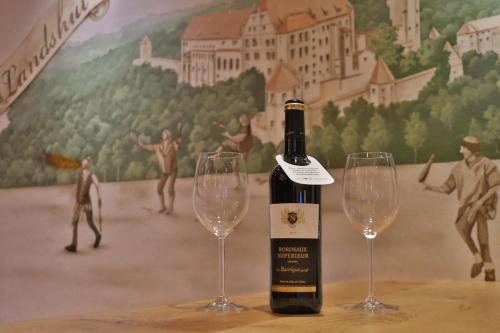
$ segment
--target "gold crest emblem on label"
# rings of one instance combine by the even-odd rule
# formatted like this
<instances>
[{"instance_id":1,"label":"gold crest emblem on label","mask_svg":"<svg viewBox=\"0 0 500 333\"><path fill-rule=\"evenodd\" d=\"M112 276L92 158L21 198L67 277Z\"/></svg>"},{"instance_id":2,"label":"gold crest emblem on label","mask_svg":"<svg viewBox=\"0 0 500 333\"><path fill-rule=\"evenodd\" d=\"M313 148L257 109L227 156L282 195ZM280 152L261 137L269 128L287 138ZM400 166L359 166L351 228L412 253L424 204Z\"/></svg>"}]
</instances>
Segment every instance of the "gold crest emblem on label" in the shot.
<instances>
[{"instance_id":1,"label":"gold crest emblem on label","mask_svg":"<svg viewBox=\"0 0 500 333\"><path fill-rule=\"evenodd\" d=\"M281 210L281 222L287 225L292 228L294 228L299 224L304 223L304 211L299 208L295 210L285 209Z\"/></svg>"}]
</instances>

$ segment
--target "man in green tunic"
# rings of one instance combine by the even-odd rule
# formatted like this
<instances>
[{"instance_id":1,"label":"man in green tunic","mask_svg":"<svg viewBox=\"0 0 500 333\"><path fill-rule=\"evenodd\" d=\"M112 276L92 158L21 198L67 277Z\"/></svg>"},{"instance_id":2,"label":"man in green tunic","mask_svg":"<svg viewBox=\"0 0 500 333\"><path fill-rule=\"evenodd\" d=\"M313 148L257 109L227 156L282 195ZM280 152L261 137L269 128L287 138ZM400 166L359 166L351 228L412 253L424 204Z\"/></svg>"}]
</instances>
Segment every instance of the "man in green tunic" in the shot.
<instances>
[{"instance_id":1,"label":"man in green tunic","mask_svg":"<svg viewBox=\"0 0 500 333\"><path fill-rule=\"evenodd\" d=\"M462 139L460 151L465 158L455 165L446 181L440 186L426 185L424 189L447 194L451 194L456 188L459 203L459 207L456 222L456 228L474 256L475 261L471 269L471 277L474 278L479 275L484 267L486 281L495 281L495 272L489 248L487 220L495 218L498 198L497 192L500 188L500 173L495 163L483 156L479 155L480 144L476 137L469 136ZM476 225L479 245L479 250L471 236L474 225Z\"/></svg>"}]
</instances>

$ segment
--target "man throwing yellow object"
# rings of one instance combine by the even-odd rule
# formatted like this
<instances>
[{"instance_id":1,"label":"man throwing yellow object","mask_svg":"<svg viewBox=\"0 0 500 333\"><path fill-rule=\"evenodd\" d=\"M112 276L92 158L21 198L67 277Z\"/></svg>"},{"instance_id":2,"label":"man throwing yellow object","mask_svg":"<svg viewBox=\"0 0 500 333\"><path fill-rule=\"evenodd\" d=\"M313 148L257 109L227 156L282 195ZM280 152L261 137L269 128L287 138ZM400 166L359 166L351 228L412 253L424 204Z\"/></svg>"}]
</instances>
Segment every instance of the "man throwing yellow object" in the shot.
<instances>
[{"instance_id":1,"label":"man throwing yellow object","mask_svg":"<svg viewBox=\"0 0 500 333\"><path fill-rule=\"evenodd\" d=\"M141 144L135 134L131 135L132 141L139 147L146 151L153 152L156 154L157 161L161 171L161 176L158 183L157 190L159 197L161 207L159 211L161 213L170 214L173 212L173 208L175 197L175 184L177 173L177 152L181 145L182 125L180 122L177 126L177 138L174 140L171 133L168 129L163 130L162 135L162 141L157 144ZM165 205L164 189L166 185L167 189L168 197L168 204Z\"/></svg>"},{"instance_id":2,"label":"man throwing yellow object","mask_svg":"<svg viewBox=\"0 0 500 333\"><path fill-rule=\"evenodd\" d=\"M456 228L476 259L471 269L471 277L473 278L479 275L484 267L485 271L485 281L495 281L495 271L490 252L489 245L487 220L495 218L498 198L497 192L500 188L500 173L495 163L483 156L479 155L480 144L476 137L469 136L462 139L460 151L464 157L463 161L456 164L444 184L440 186L433 186L426 184L424 189L447 194L452 193L456 188L459 203L459 207L456 222ZM480 252L471 236L472 229L476 223Z\"/></svg>"}]
</instances>

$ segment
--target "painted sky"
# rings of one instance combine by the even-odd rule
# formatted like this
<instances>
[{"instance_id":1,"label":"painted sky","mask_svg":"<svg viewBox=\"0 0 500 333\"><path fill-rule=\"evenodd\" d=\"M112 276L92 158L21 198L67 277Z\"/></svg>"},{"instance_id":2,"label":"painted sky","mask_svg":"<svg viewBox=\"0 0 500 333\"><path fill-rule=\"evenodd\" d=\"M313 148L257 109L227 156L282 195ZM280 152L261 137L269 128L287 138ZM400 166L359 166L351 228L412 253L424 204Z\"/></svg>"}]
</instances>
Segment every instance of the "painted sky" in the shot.
<instances>
[{"instance_id":1,"label":"painted sky","mask_svg":"<svg viewBox=\"0 0 500 333\"><path fill-rule=\"evenodd\" d=\"M78 30L71 37L71 42L81 42L99 33L108 33L118 31L123 27L143 17L153 14L160 14L182 8L194 6L203 3L208 3L212 0L143 0L139 1L135 0L111 0L109 11L103 19L99 21L86 20Z\"/></svg>"},{"instance_id":2,"label":"painted sky","mask_svg":"<svg viewBox=\"0 0 500 333\"><path fill-rule=\"evenodd\" d=\"M104 18L99 21L86 20L77 30L70 39L73 42L81 42L99 33L108 33L120 30L123 27L143 17L153 14L165 13L174 10L210 2L210 0L111 0L110 9ZM2 37L0 51L0 63L4 62L14 51L30 31L37 21L41 19L48 8L59 0L24 0L18 1L4 0L0 0L0 34Z\"/></svg>"}]
</instances>

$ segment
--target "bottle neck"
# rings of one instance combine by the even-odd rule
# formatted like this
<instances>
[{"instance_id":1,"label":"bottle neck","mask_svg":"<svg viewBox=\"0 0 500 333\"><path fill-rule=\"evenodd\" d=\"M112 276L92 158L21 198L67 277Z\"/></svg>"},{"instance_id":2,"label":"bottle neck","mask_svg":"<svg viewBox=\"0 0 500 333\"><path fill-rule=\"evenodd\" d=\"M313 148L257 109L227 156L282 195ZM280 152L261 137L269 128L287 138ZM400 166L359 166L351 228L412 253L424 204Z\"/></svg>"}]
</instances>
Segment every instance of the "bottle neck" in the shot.
<instances>
[{"instance_id":1,"label":"bottle neck","mask_svg":"<svg viewBox=\"0 0 500 333\"><path fill-rule=\"evenodd\" d=\"M285 145L284 156L284 160L290 163L296 164L297 158L305 158L306 156L305 134L304 117L304 111L298 110L289 110L285 112L285 137L284 141Z\"/></svg>"}]
</instances>

